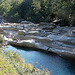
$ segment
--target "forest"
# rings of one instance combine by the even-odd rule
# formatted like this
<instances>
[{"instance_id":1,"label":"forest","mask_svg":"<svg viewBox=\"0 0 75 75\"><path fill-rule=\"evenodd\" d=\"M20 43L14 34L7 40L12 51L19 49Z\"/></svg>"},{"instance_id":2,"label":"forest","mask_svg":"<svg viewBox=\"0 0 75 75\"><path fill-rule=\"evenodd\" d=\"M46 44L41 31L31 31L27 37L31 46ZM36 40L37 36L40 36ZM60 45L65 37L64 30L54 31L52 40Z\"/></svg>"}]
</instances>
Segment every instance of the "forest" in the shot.
<instances>
[{"instance_id":1,"label":"forest","mask_svg":"<svg viewBox=\"0 0 75 75\"><path fill-rule=\"evenodd\" d=\"M56 19L62 19L68 24L66 25L70 25L75 26L74 22L75 18L75 0L0 0L0 15L1 15L9 22L20 22L20 20L24 20L31 21L35 23L44 22L51 22L55 20Z\"/></svg>"}]
</instances>

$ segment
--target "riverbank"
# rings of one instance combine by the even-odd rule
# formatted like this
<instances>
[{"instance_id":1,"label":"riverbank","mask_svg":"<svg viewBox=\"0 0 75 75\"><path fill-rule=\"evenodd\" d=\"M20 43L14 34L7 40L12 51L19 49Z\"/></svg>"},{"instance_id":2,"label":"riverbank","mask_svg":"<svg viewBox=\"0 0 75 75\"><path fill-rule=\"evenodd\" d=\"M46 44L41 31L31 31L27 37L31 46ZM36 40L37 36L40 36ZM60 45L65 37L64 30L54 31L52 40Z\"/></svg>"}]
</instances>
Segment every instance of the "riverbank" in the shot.
<instances>
[{"instance_id":1,"label":"riverbank","mask_svg":"<svg viewBox=\"0 0 75 75\"><path fill-rule=\"evenodd\" d=\"M38 49L47 51L55 53L61 56L65 56L63 55L70 57L75 58L75 33L74 35L75 31L75 27L69 27L67 26L63 27L57 26L53 23L48 23L42 22L38 24L33 24L35 23L25 21L24 23L10 23L10 24L6 26L7 25L1 25L0 27L2 30L2 32L5 37L5 38L10 44L22 47L30 47Z\"/></svg>"},{"instance_id":2,"label":"riverbank","mask_svg":"<svg viewBox=\"0 0 75 75\"><path fill-rule=\"evenodd\" d=\"M45 68L43 69L47 68L51 73L51 75L57 75L55 74L60 75L70 75L68 74L73 75L75 74L75 63L74 59L64 57L64 58L60 56L59 56L56 54L49 52L41 50L38 50L38 51L35 49L30 48L16 47L10 45L10 47L9 45L6 49L5 47L5 51L12 50L10 51L15 51L16 52L17 51L19 55L21 55L22 58L25 59L25 63L29 63L35 65L38 69L42 69ZM36 61L38 64L35 64Z\"/></svg>"},{"instance_id":3,"label":"riverbank","mask_svg":"<svg viewBox=\"0 0 75 75\"><path fill-rule=\"evenodd\" d=\"M38 75L39 74L44 75L48 74L46 75L50 75L50 72L49 71L44 69L44 70L37 69L35 66L28 63L25 63L25 60L20 57L21 56L17 54L19 53L12 51L7 51L3 50L6 48L4 47L5 48L0 47L0 75ZM0 35L0 40L1 40L0 44L2 44L3 41L1 36ZM6 63L5 64L5 62L6 62Z\"/></svg>"},{"instance_id":4,"label":"riverbank","mask_svg":"<svg viewBox=\"0 0 75 75\"><path fill-rule=\"evenodd\" d=\"M21 58L16 52L12 51L5 51L1 49L0 50L0 75L8 75L6 74L15 75L39 75L37 74L41 75L39 74L43 75L47 75L45 74L50 75L50 72L47 70L46 69L42 70L37 69L36 67L28 63L26 63L25 64L24 59ZM6 63L5 64L5 62L6 62ZM36 62L36 64L37 64L37 63Z\"/></svg>"}]
</instances>

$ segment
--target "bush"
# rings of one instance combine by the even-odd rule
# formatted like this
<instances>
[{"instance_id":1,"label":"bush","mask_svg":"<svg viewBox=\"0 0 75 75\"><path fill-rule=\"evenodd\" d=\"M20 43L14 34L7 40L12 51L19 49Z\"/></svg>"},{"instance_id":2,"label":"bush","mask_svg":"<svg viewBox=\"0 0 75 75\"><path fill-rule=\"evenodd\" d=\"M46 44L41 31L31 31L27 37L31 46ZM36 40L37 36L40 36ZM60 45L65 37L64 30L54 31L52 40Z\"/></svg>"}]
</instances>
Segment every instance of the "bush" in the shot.
<instances>
[{"instance_id":1,"label":"bush","mask_svg":"<svg viewBox=\"0 0 75 75\"><path fill-rule=\"evenodd\" d=\"M0 43L3 43L3 38L0 34Z\"/></svg>"},{"instance_id":2,"label":"bush","mask_svg":"<svg viewBox=\"0 0 75 75\"><path fill-rule=\"evenodd\" d=\"M4 40L2 36L0 34L0 47L2 47L2 44Z\"/></svg>"},{"instance_id":3,"label":"bush","mask_svg":"<svg viewBox=\"0 0 75 75\"><path fill-rule=\"evenodd\" d=\"M0 75L19 75L13 65L13 64L10 63L12 62L6 59L4 54L1 52L4 50L0 50Z\"/></svg>"},{"instance_id":4,"label":"bush","mask_svg":"<svg viewBox=\"0 0 75 75\"><path fill-rule=\"evenodd\" d=\"M37 69L35 66L28 63L26 63L25 64L24 59L21 58L16 52L12 51L6 51L8 52L4 52L5 56L7 59L8 60L12 61L11 62L12 65L13 63L14 68L17 70L18 74L23 75L50 75L50 71L44 69L43 71L43 69L41 70Z\"/></svg>"}]
</instances>

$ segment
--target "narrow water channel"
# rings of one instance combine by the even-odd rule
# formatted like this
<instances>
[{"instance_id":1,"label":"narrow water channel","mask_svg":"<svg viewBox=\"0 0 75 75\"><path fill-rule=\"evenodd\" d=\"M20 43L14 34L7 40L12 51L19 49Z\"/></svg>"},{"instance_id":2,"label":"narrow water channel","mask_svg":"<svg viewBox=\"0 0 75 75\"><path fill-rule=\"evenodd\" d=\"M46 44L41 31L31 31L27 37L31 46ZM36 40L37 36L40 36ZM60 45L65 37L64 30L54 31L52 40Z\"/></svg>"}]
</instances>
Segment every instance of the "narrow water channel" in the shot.
<instances>
[{"instance_id":1,"label":"narrow water channel","mask_svg":"<svg viewBox=\"0 0 75 75\"><path fill-rule=\"evenodd\" d=\"M40 65L41 66L44 68L48 68L48 71L49 69L52 73L52 75L75 75L75 63L74 59L71 60L63 58L55 54L46 52L44 51L36 51L35 49L23 48L19 48L11 46L7 46L9 47L5 48L5 51L11 50L16 51L17 49L17 51L21 56L22 54L22 56L25 60L26 63L34 64L35 66L40 69ZM35 63L35 62L39 62L38 63L36 66Z\"/></svg>"}]
</instances>

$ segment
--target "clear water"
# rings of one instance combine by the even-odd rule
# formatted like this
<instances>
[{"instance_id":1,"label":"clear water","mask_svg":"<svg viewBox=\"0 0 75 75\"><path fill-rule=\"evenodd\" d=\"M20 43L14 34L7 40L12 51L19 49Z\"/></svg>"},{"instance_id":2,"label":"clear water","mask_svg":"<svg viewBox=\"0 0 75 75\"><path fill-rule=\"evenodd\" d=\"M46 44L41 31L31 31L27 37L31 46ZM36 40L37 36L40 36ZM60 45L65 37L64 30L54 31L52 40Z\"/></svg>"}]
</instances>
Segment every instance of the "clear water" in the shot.
<instances>
[{"instance_id":1,"label":"clear water","mask_svg":"<svg viewBox=\"0 0 75 75\"><path fill-rule=\"evenodd\" d=\"M26 63L30 63L33 64L38 68L40 69L40 66L43 66L43 68L48 68L48 70L50 70L52 75L75 75L75 63L74 59L72 60L70 60L62 58L59 56L55 54L46 52L47 51L37 51L33 49L27 48L18 48L11 46L7 47L9 48L5 48L6 51L11 50L12 50L16 51L16 49L21 56L22 54L22 56L25 60ZM35 63L35 62L39 62L38 63L36 66Z\"/></svg>"}]
</instances>

